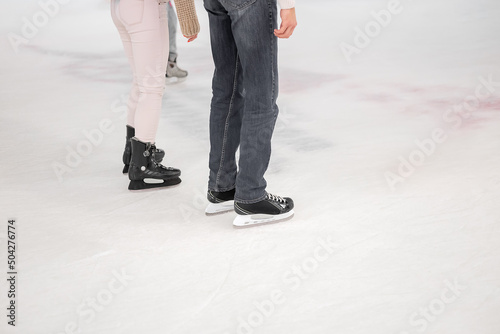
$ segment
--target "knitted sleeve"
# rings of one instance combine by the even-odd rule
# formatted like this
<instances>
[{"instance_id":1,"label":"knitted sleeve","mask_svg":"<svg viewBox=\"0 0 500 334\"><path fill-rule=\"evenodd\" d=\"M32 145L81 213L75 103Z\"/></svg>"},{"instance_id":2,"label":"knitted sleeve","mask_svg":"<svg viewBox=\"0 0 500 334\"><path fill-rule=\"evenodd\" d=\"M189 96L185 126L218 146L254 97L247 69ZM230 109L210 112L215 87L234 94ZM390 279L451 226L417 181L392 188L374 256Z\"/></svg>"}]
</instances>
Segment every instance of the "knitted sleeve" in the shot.
<instances>
[{"instance_id":1,"label":"knitted sleeve","mask_svg":"<svg viewBox=\"0 0 500 334\"><path fill-rule=\"evenodd\" d=\"M281 9L287 9L294 8L295 6L295 0L278 0L279 5Z\"/></svg>"},{"instance_id":2,"label":"knitted sleeve","mask_svg":"<svg viewBox=\"0 0 500 334\"><path fill-rule=\"evenodd\" d=\"M197 16L195 7L194 0L174 0L181 30L183 35L188 37L193 36L199 33L200 27Z\"/></svg>"}]
</instances>

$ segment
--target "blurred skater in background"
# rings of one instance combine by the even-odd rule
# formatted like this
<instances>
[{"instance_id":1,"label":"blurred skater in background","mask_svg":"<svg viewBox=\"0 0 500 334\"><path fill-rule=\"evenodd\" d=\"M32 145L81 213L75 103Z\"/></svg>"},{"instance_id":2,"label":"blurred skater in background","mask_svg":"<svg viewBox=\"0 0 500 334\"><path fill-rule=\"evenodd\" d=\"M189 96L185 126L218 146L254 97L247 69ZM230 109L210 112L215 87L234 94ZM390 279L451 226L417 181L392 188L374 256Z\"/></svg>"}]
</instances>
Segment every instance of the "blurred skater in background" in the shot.
<instances>
[{"instance_id":1,"label":"blurred skater in background","mask_svg":"<svg viewBox=\"0 0 500 334\"><path fill-rule=\"evenodd\" d=\"M172 1L168 1L167 6L168 21L169 37L169 54L167 67L166 72L166 78L175 78L182 79L187 78L188 72L178 67L177 62L177 56L178 58L176 41L178 20L177 17L176 12L173 7Z\"/></svg>"},{"instance_id":2,"label":"blurred skater in background","mask_svg":"<svg viewBox=\"0 0 500 334\"><path fill-rule=\"evenodd\" d=\"M133 83L128 102L127 131L126 144L123 156L124 167L123 172L128 174L130 181L128 190L136 190L171 186L181 182L180 177L181 171L176 168L164 166L160 163L165 155L164 151L155 147L155 140L160 117L165 80L169 44L166 0L111 0L111 13L113 21L119 33L133 73ZM177 8L182 31L189 41L195 40L200 29L193 0L176 0ZM150 184L149 179L157 179Z\"/></svg>"}]
</instances>

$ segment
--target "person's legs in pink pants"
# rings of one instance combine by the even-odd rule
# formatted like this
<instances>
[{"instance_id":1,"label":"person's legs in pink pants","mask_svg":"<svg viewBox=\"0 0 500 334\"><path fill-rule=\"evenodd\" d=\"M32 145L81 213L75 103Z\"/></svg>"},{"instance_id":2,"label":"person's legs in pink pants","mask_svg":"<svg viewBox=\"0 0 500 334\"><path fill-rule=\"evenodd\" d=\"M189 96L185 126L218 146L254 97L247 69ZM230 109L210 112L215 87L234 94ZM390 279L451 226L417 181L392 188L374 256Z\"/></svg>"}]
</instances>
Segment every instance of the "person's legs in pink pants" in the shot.
<instances>
[{"instance_id":1,"label":"person's legs in pink pants","mask_svg":"<svg viewBox=\"0 0 500 334\"><path fill-rule=\"evenodd\" d=\"M125 166L123 171L128 173L130 181L129 190L137 190L170 186L180 183L180 170L170 167L166 167L160 164L159 152L163 156L164 152L157 149L154 144L160 116L168 54L168 23L165 3L161 3L157 0L111 0L111 7L112 17L120 35L133 72L133 84L128 101L127 142L123 158ZM159 182L148 183L149 179L163 180Z\"/></svg>"},{"instance_id":2,"label":"person's legs in pink pants","mask_svg":"<svg viewBox=\"0 0 500 334\"><path fill-rule=\"evenodd\" d=\"M127 124L135 129L135 137L144 142L155 142L160 115L165 81L165 74L168 55L168 24L165 4L159 4L157 0L111 0L111 7L112 18L118 30L133 73L133 85L129 96Z\"/></svg>"}]
</instances>

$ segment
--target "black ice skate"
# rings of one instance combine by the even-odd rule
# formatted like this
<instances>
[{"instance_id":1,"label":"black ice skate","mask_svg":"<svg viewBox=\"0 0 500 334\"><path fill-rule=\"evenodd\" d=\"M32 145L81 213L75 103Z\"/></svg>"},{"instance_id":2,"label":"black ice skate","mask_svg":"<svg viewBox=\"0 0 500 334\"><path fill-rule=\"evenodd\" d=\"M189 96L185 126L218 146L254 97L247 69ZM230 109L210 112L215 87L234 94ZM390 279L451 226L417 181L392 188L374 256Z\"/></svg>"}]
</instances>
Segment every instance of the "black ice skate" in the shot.
<instances>
[{"instance_id":1,"label":"black ice skate","mask_svg":"<svg viewBox=\"0 0 500 334\"><path fill-rule=\"evenodd\" d=\"M234 210L234 199L235 189L227 191L223 192L217 192L209 190L207 193L207 198L210 203L207 207L205 211L206 215L214 215Z\"/></svg>"},{"instance_id":2,"label":"black ice skate","mask_svg":"<svg viewBox=\"0 0 500 334\"><path fill-rule=\"evenodd\" d=\"M126 144L123 155L123 161L124 165L123 172L124 174L128 173L130 161L131 159L131 146L130 139L135 136L135 128L132 127L128 125L126 127ZM158 163L160 163L164 157L165 153L164 150L160 149L156 149L154 153L155 159Z\"/></svg>"},{"instance_id":3,"label":"black ice skate","mask_svg":"<svg viewBox=\"0 0 500 334\"><path fill-rule=\"evenodd\" d=\"M156 149L155 144L141 142L141 141L134 137L131 140L131 153L132 157L128 173L130 181L128 189L131 190L138 190L163 187L172 186L180 183L182 181L179 177L181 174L180 170L170 167L165 167L156 161L154 153Z\"/></svg>"},{"instance_id":4,"label":"black ice skate","mask_svg":"<svg viewBox=\"0 0 500 334\"><path fill-rule=\"evenodd\" d=\"M234 227L244 227L263 224L279 222L291 218L294 214L293 207L294 209L294 203L292 199L287 197L284 198L270 194L267 194L266 198L256 203L250 204L246 204L235 201L234 208L238 215L233 222Z\"/></svg>"}]
</instances>

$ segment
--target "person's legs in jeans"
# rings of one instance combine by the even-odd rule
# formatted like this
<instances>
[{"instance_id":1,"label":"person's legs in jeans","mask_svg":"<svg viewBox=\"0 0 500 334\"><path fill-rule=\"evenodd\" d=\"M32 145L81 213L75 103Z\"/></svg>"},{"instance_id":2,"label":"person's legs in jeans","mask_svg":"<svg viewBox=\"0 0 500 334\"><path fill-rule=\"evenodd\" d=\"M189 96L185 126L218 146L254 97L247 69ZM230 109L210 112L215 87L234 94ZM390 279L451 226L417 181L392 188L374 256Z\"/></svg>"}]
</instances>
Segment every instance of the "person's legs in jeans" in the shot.
<instances>
[{"instance_id":1,"label":"person's legs in jeans","mask_svg":"<svg viewBox=\"0 0 500 334\"><path fill-rule=\"evenodd\" d=\"M278 90L277 57L277 40L273 33L277 23L276 0L259 0L254 2L246 0L234 0L222 3L217 0L205 0L205 7L209 14L213 58L216 68L213 81L213 95L211 107L210 125L211 141L209 190L224 191L236 187L235 201L243 203L254 203L266 198L266 183L264 176L268 166L271 150L271 139L278 112L276 101ZM240 143L239 173L236 175L235 151Z\"/></svg>"},{"instance_id":2,"label":"person's legs in jeans","mask_svg":"<svg viewBox=\"0 0 500 334\"><path fill-rule=\"evenodd\" d=\"M174 61L177 57L177 50L176 41L177 27L178 21L177 16L170 0L167 4L168 27L169 31L169 59L170 61Z\"/></svg>"},{"instance_id":3,"label":"person's legs in jeans","mask_svg":"<svg viewBox=\"0 0 500 334\"><path fill-rule=\"evenodd\" d=\"M243 115L243 88L240 62L231 27L231 21L227 11L217 0L205 0L205 6L209 14L211 45L215 69L212 84L213 95L211 103L210 122L210 142L211 146L209 160L209 190L220 192L228 191L234 189L236 185L237 168L235 155L239 145L240 139L241 122Z\"/></svg>"},{"instance_id":4,"label":"person's legs in jeans","mask_svg":"<svg viewBox=\"0 0 500 334\"><path fill-rule=\"evenodd\" d=\"M166 76L168 78L177 78L181 79L187 77L188 73L186 70L180 68L177 64L177 48L176 39L178 19L175 11L172 5L171 0L167 4L168 21L170 46ZM169 80L170 83L174 81Z\"/></svg>"},{"instance_id":5,"label":"person's legs in jeans","mask_svg":"<svg viewBox=\"0 0 500 334\"><path fill-rule=\"evenodd\" d=\"M244 112L241 131L239 169L236 186L235 201L242 203L255 203L265 198L267 184L263 176L268 168L271 152L271 140L278 113L276 102L278 91L277 40L273 32L277 25L277 9L276 0L259 0L246 9L237 11L231 14L233 23L233 32L239 53L243 71L245 97Z\"/></svg>"}]
</instances>

